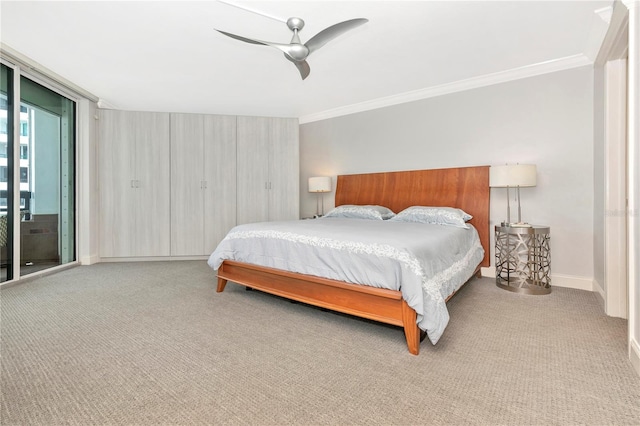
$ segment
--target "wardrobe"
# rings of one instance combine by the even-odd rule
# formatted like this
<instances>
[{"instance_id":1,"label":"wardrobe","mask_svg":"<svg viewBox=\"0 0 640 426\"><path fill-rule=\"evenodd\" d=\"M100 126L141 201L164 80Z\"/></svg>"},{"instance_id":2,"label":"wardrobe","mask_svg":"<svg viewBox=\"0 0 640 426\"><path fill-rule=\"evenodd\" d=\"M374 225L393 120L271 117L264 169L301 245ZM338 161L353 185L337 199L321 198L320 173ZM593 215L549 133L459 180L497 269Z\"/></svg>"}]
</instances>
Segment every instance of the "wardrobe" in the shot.
<instances>
[{"instance_id":1,"label":"wardrobe","mask_svg":"<svg viewBox=\"0 0 640 426\"><path fill-rule=\"evenodd\" d=\"M172 113L135 112L104 109L98 112L98 164L100 212L100 255L102 260L187 259L208 256L231 228L237 224L261 221L299 219L299 140L297 119L284 118Z\"/></svg>"}]
</instances>

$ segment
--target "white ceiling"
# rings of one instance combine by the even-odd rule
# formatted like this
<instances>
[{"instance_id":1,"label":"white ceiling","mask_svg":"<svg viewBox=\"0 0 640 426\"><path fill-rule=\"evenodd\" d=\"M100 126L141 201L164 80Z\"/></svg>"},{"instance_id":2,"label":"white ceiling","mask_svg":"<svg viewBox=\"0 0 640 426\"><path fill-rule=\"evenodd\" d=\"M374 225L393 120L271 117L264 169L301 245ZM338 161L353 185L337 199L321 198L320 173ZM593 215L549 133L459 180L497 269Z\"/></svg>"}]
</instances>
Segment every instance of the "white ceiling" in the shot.
<instances>
[{"instance_id":1,"label":"white ceiling","mask_svg":"<svg viewBox=\"0 0 640 426\"><path fill-rule=\"evenodd\" d=\"M214 28L251 38L288 44L292 34L283 22L218 1L1 1L0 42L99 97L102 105L128 110L135 110L299 117L302 122L394 102L437 94L439 89L487 84L525 71L531 73L592 63L607 28L607 8L613 1L237 1L233 2L284 20L293 16L304 18L307 26L299 33L303 42L330 25L353 18L369 18L369 22L336 38L310 56L311 75L303 82L296 68L275 48L240 42L217 33Z\"/></svg>"}]
</instances>

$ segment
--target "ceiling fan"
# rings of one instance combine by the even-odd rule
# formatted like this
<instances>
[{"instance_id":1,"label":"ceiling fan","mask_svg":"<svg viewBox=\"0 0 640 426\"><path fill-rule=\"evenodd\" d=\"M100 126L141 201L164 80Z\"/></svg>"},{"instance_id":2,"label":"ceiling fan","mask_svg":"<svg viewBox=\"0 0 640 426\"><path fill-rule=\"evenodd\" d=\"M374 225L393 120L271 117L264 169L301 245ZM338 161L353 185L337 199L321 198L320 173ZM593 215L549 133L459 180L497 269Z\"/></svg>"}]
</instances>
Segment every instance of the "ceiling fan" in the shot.
<instances>
[{"instance_id":1,"label":"ceiling fan","mask_svg":"<svg viewBox=\"0 0 640 426\"><path fill-rule=\"evenodd\" d=\"M348 20L331 26L321 31L303 44L299 37L298 32L302 30L305 24L301 18L291 17L286 22L289 29L293 32L293 36L289 44L276 43L243 37L220 30L215 30L229 37L248 43L269 46L279 49L283 52L285 57L295 65L299 71L303 80L310 74L310 66L306 60L308 56L331 40L348 31L368 22L368 19L360 18Z\"/></svg>"}]
</instances>

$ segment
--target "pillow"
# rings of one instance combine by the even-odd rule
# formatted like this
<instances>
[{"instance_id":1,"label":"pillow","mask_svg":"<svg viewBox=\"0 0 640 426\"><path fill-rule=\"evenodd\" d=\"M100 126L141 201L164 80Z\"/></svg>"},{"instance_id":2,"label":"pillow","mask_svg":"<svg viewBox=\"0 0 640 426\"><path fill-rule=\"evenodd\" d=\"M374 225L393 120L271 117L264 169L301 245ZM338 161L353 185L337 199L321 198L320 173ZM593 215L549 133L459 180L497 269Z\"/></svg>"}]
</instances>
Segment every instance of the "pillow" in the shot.
<instances>
[{"instance_id":1,"label":"pillow","mask_svg":"<svg viewBox=\"0 0 640 426\"><path fill-rule=\"evenodd\" d=\"M423 223L445 225L469 229L469 225L465 223L473 217L460 209L448 207L439 207L413 206L402 211L393 217L390 221Z\"/></svg>"},{"instance_id":2,"label":"pillow","mask_svg":"<svg viewBox=\"0 0 640 426\"><path fill-rule=\"evenodd\" d=\"M376 205L341 205L328 212L324 217L331 217L354 218L362 219L381 220L389 219L395 216L394 212L385 207Z\"/></svg>"}]
</instances>

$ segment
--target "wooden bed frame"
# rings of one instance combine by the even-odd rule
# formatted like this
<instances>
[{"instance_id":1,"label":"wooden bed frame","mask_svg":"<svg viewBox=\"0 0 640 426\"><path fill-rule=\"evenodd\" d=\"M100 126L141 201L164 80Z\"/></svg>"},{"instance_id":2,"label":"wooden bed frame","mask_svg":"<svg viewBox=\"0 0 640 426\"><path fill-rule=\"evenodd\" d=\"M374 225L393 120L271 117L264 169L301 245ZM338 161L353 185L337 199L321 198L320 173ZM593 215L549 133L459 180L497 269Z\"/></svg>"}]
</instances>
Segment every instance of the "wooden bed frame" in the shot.
<instances>
[{"instance_id":1,"label":"wooden bed frame","mask_svg":"<svg viewBox=\"0 0 640 426\"><path fill-rule=\"evenodd\" d=\"M489 266L489 166L347 175L338 175L335 200L335 206L348 204L385 206L397 213L412 205L457 207L474 216L471 222L478 231L486 255L473 274L478 275L481 266ZM400 291L358 285L233 261L225 260L218 270L217 292L222 292L229 281L289 299L332 310L397 326L403 327L410 354L418 355L421 334L416 322L418 314L402 299Z\"/></svg>"}]
</instances>

